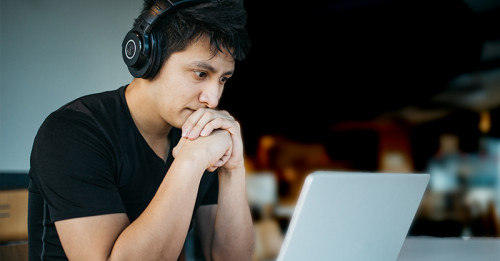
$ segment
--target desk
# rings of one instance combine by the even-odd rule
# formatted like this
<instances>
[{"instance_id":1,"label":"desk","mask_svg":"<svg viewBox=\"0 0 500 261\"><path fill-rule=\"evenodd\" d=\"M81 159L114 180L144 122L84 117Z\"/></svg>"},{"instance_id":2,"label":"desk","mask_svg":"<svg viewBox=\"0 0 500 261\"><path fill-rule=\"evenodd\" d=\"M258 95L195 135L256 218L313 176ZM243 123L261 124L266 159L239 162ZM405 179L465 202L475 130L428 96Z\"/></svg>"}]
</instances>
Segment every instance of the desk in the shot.
<instances>
[{"instance_id":1,"label":"desk","mask_svg":"<svg viewBox=\"0 0 500 261\"><path fill-rule=\"evenodd\" d=\"M408 237L405 241L398 257L397 261L474 261L478 260L485 261L500 261L500 238L473 238L469 239L455 238L412 237Z\"/></svg>"},{"instance_id":2,"label":"desk","mask_svg":"<svg viewBox=\"0 0 500 261\"><path fill-rule=\"evenodd\" d=\"M0 260L11 261L28 261L28 245L27 241L16 241L18 242L13 242L6 245L2 244L0 246Z\"/></svg>"}]
</instances>

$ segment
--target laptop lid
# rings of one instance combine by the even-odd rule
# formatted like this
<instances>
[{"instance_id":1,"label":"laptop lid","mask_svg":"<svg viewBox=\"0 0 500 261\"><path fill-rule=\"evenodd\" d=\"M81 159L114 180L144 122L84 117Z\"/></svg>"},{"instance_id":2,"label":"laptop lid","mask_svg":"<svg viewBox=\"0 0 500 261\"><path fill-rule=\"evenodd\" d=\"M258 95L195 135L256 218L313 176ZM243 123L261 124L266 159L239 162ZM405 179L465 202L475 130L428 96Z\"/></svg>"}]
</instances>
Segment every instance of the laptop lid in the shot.
<instances>
[{"instance_id":1,"label":"laptop lid","mask_svg":"<svg viewBox=\"0 0 500 261\"><path fill-rule=\"evenodd\" d=\"M409 174L324 171L317 171L308 175L305 181L288 227L277 261L329 260L346 260L353 261L364 260L375 261L380 260L387 261L396 260L420 203L429 181L430 174Z\"/></svg>"}]
</instances>

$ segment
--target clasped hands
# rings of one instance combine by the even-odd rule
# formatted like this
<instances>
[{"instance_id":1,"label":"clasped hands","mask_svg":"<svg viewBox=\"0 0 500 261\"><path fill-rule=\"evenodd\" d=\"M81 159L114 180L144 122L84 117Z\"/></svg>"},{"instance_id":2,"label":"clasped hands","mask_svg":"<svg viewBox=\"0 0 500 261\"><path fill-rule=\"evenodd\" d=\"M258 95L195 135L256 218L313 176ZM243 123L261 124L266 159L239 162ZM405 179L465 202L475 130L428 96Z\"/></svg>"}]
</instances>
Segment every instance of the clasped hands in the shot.
<instances>
[{"instance_id":1,"label":"clasped hands","mask_svg":"<svg viewBox=\"0 0 500 261\"><path fill-rule=\"evenodd\" d=\"M240 126L238 122L227 111L204 108L197 110L188 117L182 127L182 138L172 152L175 158L182 152L189 151L189 156L199 157L206 165L206 170L210 171L214 171L218 168L224 168L229 170L243 167L243 149Z\"/></svg>"}]
</instances>

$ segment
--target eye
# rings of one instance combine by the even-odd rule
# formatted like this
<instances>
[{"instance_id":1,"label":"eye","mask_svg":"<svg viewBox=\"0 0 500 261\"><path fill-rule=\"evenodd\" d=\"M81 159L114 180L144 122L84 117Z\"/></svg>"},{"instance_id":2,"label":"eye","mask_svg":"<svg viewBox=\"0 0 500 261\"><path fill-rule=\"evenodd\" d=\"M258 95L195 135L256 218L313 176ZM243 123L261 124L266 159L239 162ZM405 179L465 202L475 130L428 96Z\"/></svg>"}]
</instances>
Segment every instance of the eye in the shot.
<instances>
[{"instance_id":1,"label":"eye","mask_svg":"<svg viewBox=\"0 0 500 261\"><path fill-rule=\"evenodd\" d=\"M202 71L194 71L194 73L198 76L196 77L203 78L207 77L208 74L206 72Z\"/></svg>"},{"instance_id":2,"label":"eye","mask_svg":"<svg viewBox=\"0 0 500 261\"><path fill-rule=\"evenodd\" d=\"M220 82L223 84L227 82L229 79L229 77L224 77L224 76L220 78Z\"/></svg>"}]
</instances>

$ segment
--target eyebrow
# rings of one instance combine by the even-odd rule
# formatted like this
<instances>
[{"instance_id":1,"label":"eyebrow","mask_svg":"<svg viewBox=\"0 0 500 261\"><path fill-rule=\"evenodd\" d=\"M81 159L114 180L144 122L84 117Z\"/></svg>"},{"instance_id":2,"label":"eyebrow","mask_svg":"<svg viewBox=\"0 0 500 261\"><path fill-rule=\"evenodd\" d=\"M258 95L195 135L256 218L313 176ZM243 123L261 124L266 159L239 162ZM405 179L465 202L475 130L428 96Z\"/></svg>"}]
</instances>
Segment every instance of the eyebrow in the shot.
<instances>
[{"instance_id":1,"label":"eyebrow","mask_svg":"<svg viewBox=\"0 0 500 261\"><path fill-rule=\"evenodd\" d=\"M189 64L192 66L193 66L197 67L202 68L213 73L216 73L217 71L213 66L208 63L207 63L203 61L196 61L192 63ZM221 75L233 75L234 71L235 70L230 70L225 72Z\"/></svg>"}]
</instances>

